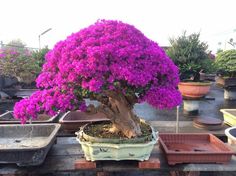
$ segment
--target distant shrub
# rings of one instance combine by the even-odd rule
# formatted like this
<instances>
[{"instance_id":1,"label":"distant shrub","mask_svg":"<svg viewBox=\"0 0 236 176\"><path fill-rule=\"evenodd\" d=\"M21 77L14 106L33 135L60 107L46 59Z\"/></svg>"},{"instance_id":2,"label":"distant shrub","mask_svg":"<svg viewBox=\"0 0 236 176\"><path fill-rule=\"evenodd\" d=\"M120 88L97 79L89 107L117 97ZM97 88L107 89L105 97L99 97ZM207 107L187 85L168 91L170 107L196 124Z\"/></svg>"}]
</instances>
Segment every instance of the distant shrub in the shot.
<instances>
[{"instance_id":1,"label":"distant shrub","mask_svg":"<svg viewBox=\"0 0 236 176\"><path fill-rule=\"evenodd\" d=\"M179 68L180 72L180 79L183 80L189 79L191 78L191 76L194 81L199 81L200 75L199 77L199 72L203 72L207 73L215 71L213 65L214 59L212 59L213 55L211 55L207 52L208 46L206 43L200 41L199 36L200 38L200 33L194 33L190 35L187 36L185 31L182 36L175 38L171 38L170 41L171 46L167 51L168 56L170 57Z\"/></svg>"},{"instance_id":2,"label":"distant shrub","mask_svg":"<svg viewBox=\"0 0 236 176\"><path fill-rule=\"evenodd\" d=\"M216 58L216 62L215 63L218 70L220 72L225 76L234 77L236 77L236 50L234 49L230 50L227 50L219 53Z\"/></svg>"}]
</instances>

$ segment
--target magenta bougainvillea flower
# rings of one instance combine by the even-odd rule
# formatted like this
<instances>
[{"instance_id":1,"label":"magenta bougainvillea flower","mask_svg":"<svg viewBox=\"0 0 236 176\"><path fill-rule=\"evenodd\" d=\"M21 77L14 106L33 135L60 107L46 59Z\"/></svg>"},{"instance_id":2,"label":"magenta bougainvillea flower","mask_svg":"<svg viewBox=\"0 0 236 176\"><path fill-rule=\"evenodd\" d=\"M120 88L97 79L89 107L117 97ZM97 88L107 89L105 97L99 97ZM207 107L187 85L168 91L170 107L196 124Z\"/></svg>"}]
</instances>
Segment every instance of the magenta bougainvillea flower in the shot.
<instances>
[{"instance_id":1,"label":"magenta bougainvillea flower","mask_svg":"<svg viewBox=\"0 0 236 176\"><path fill-rule=\"evenodd\" d=\"M158 44L148 38L133 26L119 21L105 20L99 20L94 24L71 35L64 40L57 43L53 50L49 51L46 56L46 62L43 66L42 72L36 80L39 91L35 92L32 96L17 103L14 108L14 113L15 117L21 119L23 123L30 118L35 118L37 113L44 112L53 115L59 110L65 111L70 110L80 109L84 111L86 108L83 98L88 97L93 94L102 94L107 90L121 92L125 95L133 93L138 96L139 102L146 101L154 107L162 109L165 108L172 108L180 104L182 100L181 95L176 88L179 81L178 69L164 51Z\"/></svg>"}]
</instances>

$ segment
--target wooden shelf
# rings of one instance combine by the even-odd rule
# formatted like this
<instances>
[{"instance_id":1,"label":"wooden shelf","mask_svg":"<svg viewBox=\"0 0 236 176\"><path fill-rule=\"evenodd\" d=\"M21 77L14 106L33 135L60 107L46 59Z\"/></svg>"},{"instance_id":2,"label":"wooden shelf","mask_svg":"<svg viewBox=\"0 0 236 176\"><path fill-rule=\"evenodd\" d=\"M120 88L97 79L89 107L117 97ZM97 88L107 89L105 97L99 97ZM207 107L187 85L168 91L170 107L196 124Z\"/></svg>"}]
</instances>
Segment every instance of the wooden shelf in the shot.
<instances>
[{"instance_id":1,"label":"wooden shelf","mask_svg":"<svg viewBox=\"0 0 236 176\"><path fill-rule=\"evenodd\" d=\"M57 137L57 144L54 145L48 154L45 161L41 166L31 167L18 167L14 164L1 164L0 171L0 175L22 175L26 174L31 175L38 174L59 173L75 173L75 172L88 175L93 173L95 174L99 172L119 172L123 171L128 172L143 172L143 169L139 168L137 161L104 161L96 162L96 168L91 169L76 169L75 164L78 159L83 159L83 152L79 144L74 137ZM154 149L152 153L151 158L158 159L160 160L160 168L151 168L150 170L153 174L156 172L165 171L227 171L236 172L236 158L234 155L231 161L227 164L178 164L174 166L169 166L163 154L159 149L159 145L155 145ZM145 172L149 172L149 170L145 168Z\"/></svg>"}]
</instances>

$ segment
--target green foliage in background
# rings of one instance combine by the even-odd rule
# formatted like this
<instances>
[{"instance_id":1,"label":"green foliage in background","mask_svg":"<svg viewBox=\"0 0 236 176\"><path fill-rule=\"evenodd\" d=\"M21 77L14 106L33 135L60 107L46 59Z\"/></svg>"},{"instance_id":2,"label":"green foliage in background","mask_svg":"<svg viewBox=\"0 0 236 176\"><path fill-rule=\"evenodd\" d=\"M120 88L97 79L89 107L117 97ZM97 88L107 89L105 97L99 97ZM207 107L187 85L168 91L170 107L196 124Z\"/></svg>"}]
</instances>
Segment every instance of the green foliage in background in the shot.
<instances>
[{"instance_id":1,"label":"green foliage in background","mask_svg":"<svg viewBox=\"0 0 236 176\"><path fill-rule=\"evenodd\" d=\"M41 69L40 65L34 57L32 57L32 51L26 48L25 47L25 46L21 41L17 40L18 41L13 41L9 43L5 48L0 49L0 75L12 77L16 77L17 78L19 82L29 83L33 82L40 71Z\"/></svg>"},{"instance_id":2,"label":"green foliage in background","mask_svg":"<svg viewBox=\"0 0 236 176\"><path fill-rule=\"evenodd\" d=\"M39 50L37 50L32 53L32 57L36 60L40 67L42 67L43 63L44 65L45 60L45 56L49 50L47 46L46 47Z\"/></svg>"},{"instance_id":3,"label":"green foliage in background","mask_svg":"<svg viewBox=\"0 0 236 176\"><path fill-rule=\"evenodd\" d=\"M217 68L223 75L224 76L232 77L236 77L236 50L234 49L230 50L228 50L221 52L216 56L216 60L215 63Z\"/></svg>"},{"instance_id":4,"label":"green foliage in background","mask_svg":"<svg viewBox=\"0 0 236 176\"><path fill-rule=\"evenodd\" d=\"M190 35L187 36L185 31L182 36L180 36L176 38L172 38L169 40L171 45L171 46L167 51L168 56L170 57L179 68L180 72L180 79L183 80L191 79L195 81L199 81L200 77L199 72L210 73L214 72L215 69L213 64L214 60L210 57L209 53L207 52L208 46L206 43L200 41L199 36L200 38L200 33L194 33Z\"/></svg>"}]
</instances>

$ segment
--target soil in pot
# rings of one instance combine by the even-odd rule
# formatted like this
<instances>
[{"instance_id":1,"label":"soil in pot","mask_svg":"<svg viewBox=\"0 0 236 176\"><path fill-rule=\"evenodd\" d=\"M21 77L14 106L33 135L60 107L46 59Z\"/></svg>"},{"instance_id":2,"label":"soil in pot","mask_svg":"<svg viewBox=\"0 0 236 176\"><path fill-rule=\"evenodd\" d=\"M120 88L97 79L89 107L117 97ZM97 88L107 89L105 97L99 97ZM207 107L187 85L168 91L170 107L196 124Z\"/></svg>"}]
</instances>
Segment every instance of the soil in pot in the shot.
<instances>
[{"instance_id":1,"label":"soil in pot","mask_svg":"<svg viewBox=\"0 0 236 176\"><path fill-rule=\"evenodd\" d=\"M96 141L99 140L100 137L101 141L105 142L109 141L109 142L113 141L113 143L141 143L152 140L152 129L149 125L145 123L141 123L140 125L142 133L142 135L136 138L133 138L129 139L119 132L120 133L113 133L108 130L111 128L112 128L112 123L109 121L99 121L101 122L96 122L89 124L88 124L83 127L83 131L84 131L83 137L88 138L93 141L96 140Z\"/></svg>"}]
</instances>

